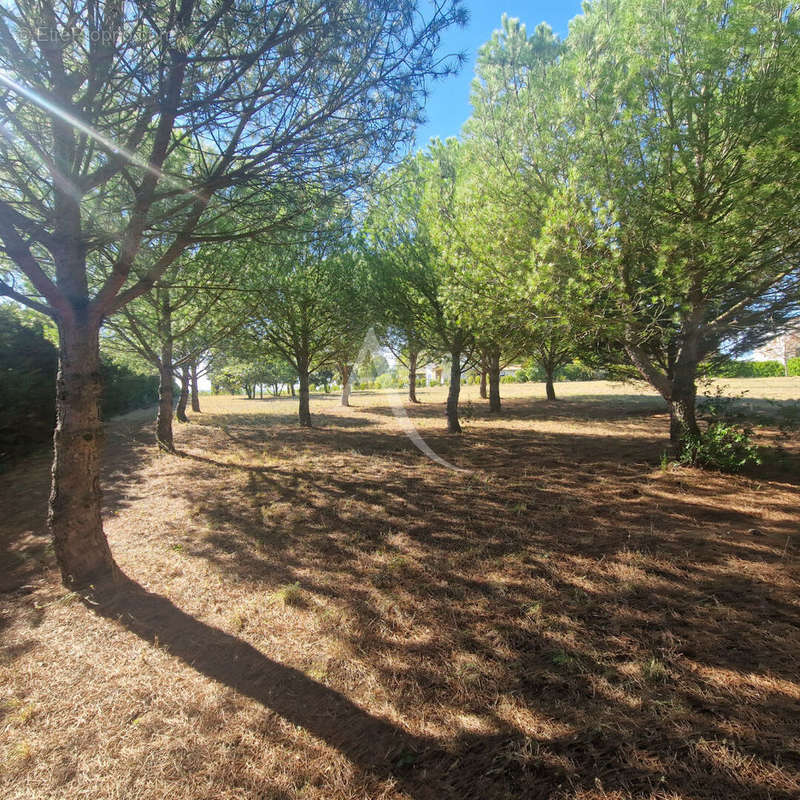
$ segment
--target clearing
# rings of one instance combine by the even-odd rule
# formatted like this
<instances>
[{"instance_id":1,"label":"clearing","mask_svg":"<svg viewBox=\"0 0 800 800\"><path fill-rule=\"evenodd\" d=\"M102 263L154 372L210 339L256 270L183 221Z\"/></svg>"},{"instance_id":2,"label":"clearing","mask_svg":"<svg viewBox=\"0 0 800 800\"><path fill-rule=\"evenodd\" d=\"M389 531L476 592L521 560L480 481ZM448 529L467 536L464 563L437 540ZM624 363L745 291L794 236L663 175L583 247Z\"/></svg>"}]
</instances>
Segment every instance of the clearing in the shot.
<instances>
[{"instance_id":1,"label":"clearing","mask_svg":"<svg viewBox=\"0 0 800 800\"><path fill-rule=\"evenodd\" d=\"M469 472L454 472L428 461L402 433L384 393L357 392L346 410L334 395L313 397L314 430L298 428L295 401L203 397L203 412L175 429L180 456L159 455L154 446L150 411L120 418L109 424L106 467L106 528L115 557L132 584L113 601L93 605L62 589L43 525L50 454L35 455L0 477L2 557L0 795L13 798L187 799L518 798L617 800L624 798L797 798L800 794L800 473L796 440L754 476L733 476L660 466L669 422L659 399L635 387L606 383L558 384L562 401L547 403L541 384L505 384L503 416L490 417L474 386L463 387L464 436L444 434L443 388L420 390L421 405L408 411L433 450ZM797 400L800 379L726 380L734 393L747 389L754 408ZM776 442L777 430L762 428L759 442Z\"/></svg>"}]
</instances>

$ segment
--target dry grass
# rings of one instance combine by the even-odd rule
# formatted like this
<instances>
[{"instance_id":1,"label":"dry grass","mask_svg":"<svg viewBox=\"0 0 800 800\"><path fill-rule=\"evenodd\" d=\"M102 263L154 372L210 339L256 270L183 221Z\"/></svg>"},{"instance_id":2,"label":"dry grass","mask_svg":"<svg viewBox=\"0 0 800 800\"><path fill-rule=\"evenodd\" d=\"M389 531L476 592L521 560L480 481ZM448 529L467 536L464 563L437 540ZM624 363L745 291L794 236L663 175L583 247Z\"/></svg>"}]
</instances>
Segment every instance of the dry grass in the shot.
<instances>
[{"instance_id":1,"label":"dry grass","mask_svg":"<svg viewBox=\"0 0 800 800\"><path fill-rule=\"evenodd\" d=\"M800 601L797 446L760 476L728 476L658 467L668 424L658 399L632 388L598 383L561 385L562 402L547 403L539 386L504 385L505 414L490 418L474 387L464 388L474 414L461 438L443 434L443 389L425 390L410 414L435 450L471 472L454 473L428 462L400 432L381 393L357 393L349 410L332 397L313 399L316 429L297 428L292 401L206 398L204 412L176 430L182 456L158 455L144 413L111 424L107 463L107 531L119 564L131 582L117 596L87 603L60 587L41 521L47 490L47 458L36 456L1 478L0 546L6 560L0 621L0 793L9 800L27 798L306 798L549 798L559 800L800 797ZM788 401L799 395L797 378L747 381L751 397Z\"/></svg>"}]
</instances>

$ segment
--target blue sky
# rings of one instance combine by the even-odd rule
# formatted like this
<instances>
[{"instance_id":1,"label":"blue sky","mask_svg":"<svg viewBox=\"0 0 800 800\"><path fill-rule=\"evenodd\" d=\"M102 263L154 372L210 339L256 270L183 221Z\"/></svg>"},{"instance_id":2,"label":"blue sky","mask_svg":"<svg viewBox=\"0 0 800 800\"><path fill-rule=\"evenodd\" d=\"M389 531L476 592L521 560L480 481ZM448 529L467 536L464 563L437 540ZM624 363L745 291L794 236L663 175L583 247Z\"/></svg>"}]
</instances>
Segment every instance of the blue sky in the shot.
<instances>
[{"instance_id":1,"label":"blue sky","mask_svg":"<svg viewBox=\"0 0 800 800\"><path fill-rule=\"evenodd\" d=\"M471 113L469 99L470 85L473 78L478 48L490 38L493 30L500 27L501 18L504 11L511 17L516 17L526 24L530 33L541 21L546 21L562 37L566 36L569 20L581 12L581 0L506 0L501 6L485 0L465 0L470 13L470 20L465 28L452 30L442 38L441 53L466 52L466 61L459 74L433 84L426 106L426 116L429 121L418 129L416 139L417 147L424 147L432 136L443 138L458 135L461 127Z\"/></svg>"}]
</instances>

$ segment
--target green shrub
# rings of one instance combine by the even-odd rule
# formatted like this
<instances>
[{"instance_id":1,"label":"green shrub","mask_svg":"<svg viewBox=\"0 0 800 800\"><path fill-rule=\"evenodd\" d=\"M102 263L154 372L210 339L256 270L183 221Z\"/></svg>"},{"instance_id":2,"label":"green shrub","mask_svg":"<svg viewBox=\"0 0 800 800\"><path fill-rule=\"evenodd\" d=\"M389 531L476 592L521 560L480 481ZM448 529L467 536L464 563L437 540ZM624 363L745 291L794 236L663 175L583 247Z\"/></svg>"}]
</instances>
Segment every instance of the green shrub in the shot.
<instances>
[{"instance_id":1,"label":"green shrub","mask_svg":"<svg viewBox=\"0 0 800 800\"><path fill-rule=\"evenodd\" d=\"M787 368L789 376L800 376L800 357L795 357L787 360Z\"/></svg>"},{"instance_id":2,"label":"green shrub","mask_svg":"<svg viewBox=\"0 0 800 800\"><path fill-rule=\"evenodd\" d=\"M681 464L694 465L726 472L736 473L748 466L762 463L756 446L752 441L752 429L719 421L711 423L705 431L696 436L688 437L684 443L679 460Z\"/></svg>"},{"instance_id":3,"label":"green shrub","mask_svg":"<svg viewBox=\"0 0 800 800\"><path fill-rule=\"evenodd\" d=\"M555 379L561 381L576 381L593 380L597 378L597 373L594 369L576 361L565 365L556 370Z\"/></svg>"},{"instance_id":4,"label":"green shrub","mask_svg":"<svg viewBox=\"0 0 800 800\"><path fill-rule=\"evenodd\" d=\"M104 360L101 367L102 385L101 411L104 418L108 418L152 405L158 401L158 386L159 382L157 376L143 375L133 372L127 368Z\"/></svg>"},{"instance_id":5,"label":"green shrub","mask_svg":"<svg viewBox=\"0 0 800 800\"><path fill-rule=\"evenodd\" d=\"M377 389L398 388L406 382L401 379L396 372L385 372L376 378L373 384Z\"/></svg>"}]
</instances>

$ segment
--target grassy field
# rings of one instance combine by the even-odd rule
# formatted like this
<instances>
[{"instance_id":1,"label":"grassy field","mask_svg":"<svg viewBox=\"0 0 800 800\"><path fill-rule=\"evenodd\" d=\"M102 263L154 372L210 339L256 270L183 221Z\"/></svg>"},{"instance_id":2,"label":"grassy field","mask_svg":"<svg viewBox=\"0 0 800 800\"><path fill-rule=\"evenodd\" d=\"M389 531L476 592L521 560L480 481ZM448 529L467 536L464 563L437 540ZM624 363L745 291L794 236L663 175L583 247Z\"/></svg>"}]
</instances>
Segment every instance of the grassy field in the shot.
<instances>
[{"instance_id":1,"label":"grassy field","mask_svg":"<svg viewBox=\"0 0 800 800\"><path fill-rule=\"evenodd\" d=\"M179 455L159 455L154 446L150 412L137 412L109 423L106 464L106 529L115 555L130 584L117 597L96 605L62 589L43 527L50 459L41 453L0 476L2 583L0 615L0 795L9 798L344 800L348 798L537 798L557 800L800 798L800 448L795 437L755 475L731 476L660 465L669 423L661 400L637 386L595 382L557 385L562 400L548 404L541 384L503 384L504 413L490 417L474 386L464 387L462 437L444 433L443 389L424 389L409 415L430 446L464 473L429 462L401 431L385 392L356 393L348 410L333 395L312 398L313 430L297 427L295 400L205 397L202 412L175 429ZM800 378L724 382L755 414L798 400ZM779 440L768 424L756 432L765 448Z\"/></svg>"}]
</instances>

